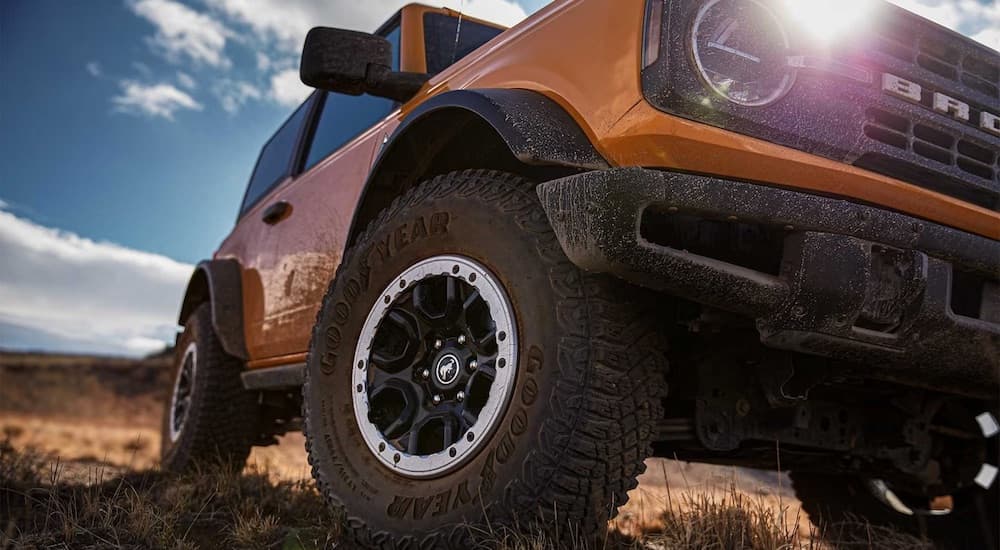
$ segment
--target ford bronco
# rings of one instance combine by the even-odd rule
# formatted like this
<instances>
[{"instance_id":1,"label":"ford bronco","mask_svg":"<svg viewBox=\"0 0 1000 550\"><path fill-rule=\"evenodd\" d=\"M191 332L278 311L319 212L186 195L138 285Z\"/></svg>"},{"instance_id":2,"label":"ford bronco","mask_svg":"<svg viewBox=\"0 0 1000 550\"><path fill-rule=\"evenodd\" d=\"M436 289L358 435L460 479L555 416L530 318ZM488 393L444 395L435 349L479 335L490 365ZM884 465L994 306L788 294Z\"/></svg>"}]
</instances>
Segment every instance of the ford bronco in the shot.
<instances>
[{"instance_id":1,"label":"ford bronco","mask_svg":"<svg viewBox=\"0 0 1000 550\"><path fill-rule=\"evenodd\" d=\"M251 447L303 428L314 477L330 505L344 510L349 539L372 547L465 547L471 524L565 522L584 535L598 533L623 502L649 456L787 470L808 513L833 520L856 513L954 547L997 548L1000 356L1000 53L894 6L876 0L839 38L823 31L833 21L809 19L812 2L765 0L558 0L509 30L447 10L409 4L373 34L317 27L305 39L300 78L315 90L262 148L234 228L211 259L198 265L181 306L175 382L163 422L163 466L176 471L214 456L241 468Z\"/></svg>"}]
</instances>

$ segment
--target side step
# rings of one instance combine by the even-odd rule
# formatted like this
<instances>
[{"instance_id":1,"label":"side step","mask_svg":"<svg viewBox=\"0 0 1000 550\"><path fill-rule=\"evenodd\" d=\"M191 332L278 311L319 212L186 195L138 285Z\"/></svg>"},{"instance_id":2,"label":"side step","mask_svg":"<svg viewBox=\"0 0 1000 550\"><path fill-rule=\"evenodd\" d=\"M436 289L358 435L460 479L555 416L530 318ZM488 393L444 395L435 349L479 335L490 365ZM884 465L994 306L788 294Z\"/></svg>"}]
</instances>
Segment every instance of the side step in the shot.
<instances>
[{"instance_id":1,"label":"side step","mask_svg":"<svg viewBox=\"0 0 1000 550\"><path fill-rule=\"evenodd\" d=\"M246 371L241 374L242 384L246 390L273 390L299 387L304 383L306 363L301 363Z\"/></svg>"}]
</instances>

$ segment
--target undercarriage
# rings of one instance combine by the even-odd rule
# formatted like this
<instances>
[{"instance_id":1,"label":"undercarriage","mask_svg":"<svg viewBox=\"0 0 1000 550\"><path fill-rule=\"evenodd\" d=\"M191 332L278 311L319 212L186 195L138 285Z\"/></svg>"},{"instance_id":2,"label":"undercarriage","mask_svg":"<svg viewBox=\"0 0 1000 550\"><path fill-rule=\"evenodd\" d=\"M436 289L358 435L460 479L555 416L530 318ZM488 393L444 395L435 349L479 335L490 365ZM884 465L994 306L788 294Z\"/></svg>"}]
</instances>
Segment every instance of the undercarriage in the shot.
<instances>
[{"instance_id":1,"label":"undercarriage","mask_svg":"<svg viewBox=\"0 0 1000 550\"><path fill-rule=\"evenodd\" d=\"M946 393L917 385L906 385L872 367L767 348L760 344L752 327L721 326L705 320L726 318L724 314L678 320L670 340L672 347L669 397L664 401L665 413L653 442L654 455L666 458L789 471L854 475L882 483L914 510L943 506L941 498L964 490L992 488L997 474L997 401Z\"/></svg>"}]
</instances>

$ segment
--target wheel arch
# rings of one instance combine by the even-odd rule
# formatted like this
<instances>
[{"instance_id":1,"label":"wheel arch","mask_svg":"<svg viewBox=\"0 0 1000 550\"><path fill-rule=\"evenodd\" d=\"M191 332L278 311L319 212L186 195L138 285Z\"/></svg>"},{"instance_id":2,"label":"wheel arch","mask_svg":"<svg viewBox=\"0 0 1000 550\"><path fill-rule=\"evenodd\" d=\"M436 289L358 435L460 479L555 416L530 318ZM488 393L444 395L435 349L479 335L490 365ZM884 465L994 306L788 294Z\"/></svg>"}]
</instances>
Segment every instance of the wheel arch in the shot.
<instances>
[{"instance_id":1,"label":"wheel arch","mask_svg":"<svg viewBox=\"0 0 1000 550\"><path fill-rule=\"evenodd\" d=\"M244 360L248 359L243 328L243 314L241 272L239 264L236 260L224 259L222 260L204 260L197 265L189 281L178 317L178 324L183 325L198 306L204 303L210 303L213 330L227 354Z\"/></svg>"},{"instance_id":2,"label":"wheel arch","mask_svg":"<svg viewBox=\"0 0 1000 550\"><path fill-rule=\"evenodd\" d=\"M522 89L452 90L428 100L409 113L385 144L368 177L351 224L347 243L353 243L364 228L396 197L412 186L433 176L464 169L478 168L508 171L540 182L588 170L605 169L610 167L575 120L557 103L539 92Z\"/></svg>"}]
</instances>

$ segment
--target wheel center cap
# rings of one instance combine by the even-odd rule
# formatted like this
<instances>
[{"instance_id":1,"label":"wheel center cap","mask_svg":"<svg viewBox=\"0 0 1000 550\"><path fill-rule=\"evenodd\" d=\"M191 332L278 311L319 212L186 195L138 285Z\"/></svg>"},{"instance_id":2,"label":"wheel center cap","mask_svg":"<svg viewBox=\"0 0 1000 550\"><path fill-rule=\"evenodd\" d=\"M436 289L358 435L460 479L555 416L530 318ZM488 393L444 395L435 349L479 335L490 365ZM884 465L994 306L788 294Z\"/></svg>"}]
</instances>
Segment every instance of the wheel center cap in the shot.
<instances>
[{"instance_id":1,"label":"wheel center cap","mask_svg":"<svg viewBox=\"0 0 1000 550\"><path fill-rule=\"evenodd\" d=\"M453 354L449 353L440 357L435 366L434 372L436 380L441 386L448 386L454 383L459 376L460 364L458 357Z\"/></svg>"}]
</instances>

